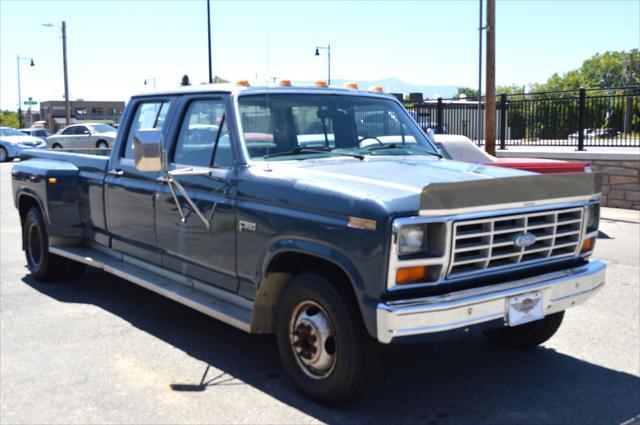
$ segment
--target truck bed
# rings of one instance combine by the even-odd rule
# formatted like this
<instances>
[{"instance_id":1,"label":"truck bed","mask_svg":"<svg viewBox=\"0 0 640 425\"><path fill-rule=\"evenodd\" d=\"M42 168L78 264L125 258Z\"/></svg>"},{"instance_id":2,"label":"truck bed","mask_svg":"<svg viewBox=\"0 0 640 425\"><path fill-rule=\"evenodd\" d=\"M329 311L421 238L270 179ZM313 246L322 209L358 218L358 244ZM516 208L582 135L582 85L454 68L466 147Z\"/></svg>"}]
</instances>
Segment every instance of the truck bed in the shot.
<instances>
[{"instance_id":1,"label":"truck bed","mask_svg":"<svg viewBox=\"0 0 640 425\"><path fill-rule=\"evenodd\" d=\"M105 150L90 149L79 153L66 151L28 150L23 153L21 162L15 165L12 172L14 177L13 181L16 206L20 207L20 197L25 195L36 199L44 209L45 217L50 227L52 235L66 237L85 238L97 232L106 232L103 185L110 158Z\"/></svg>"}]
</instances>

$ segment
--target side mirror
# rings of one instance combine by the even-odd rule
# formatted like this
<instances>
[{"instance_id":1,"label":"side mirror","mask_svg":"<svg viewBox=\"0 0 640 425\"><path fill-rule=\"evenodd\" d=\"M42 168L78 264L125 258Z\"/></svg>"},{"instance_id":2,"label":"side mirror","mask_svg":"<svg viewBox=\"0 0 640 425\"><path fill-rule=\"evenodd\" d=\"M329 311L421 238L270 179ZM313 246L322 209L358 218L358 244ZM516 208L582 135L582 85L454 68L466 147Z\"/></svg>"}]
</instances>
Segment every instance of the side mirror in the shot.
<instances>
[{"instance_id":1,"label":"side mirror","mask_svg":"<svg viewBox=\"0 0 640 425\"><path fill-rule=\"evenodd\" d=\"M145 172L156 172L162 170L162 136L159 130L153 129L137 130L133 140L134 162L137 170Z\"/></svg>"},{"instance_id":2,"label":"side mirror","mask_svg":"<svg viewBox=\"0 0 640 425\"><path fill-rule=\"evenodd\" d=\"M85 130L84 129L83 134L87 135L91 135L91 131L89 130Z\"/></svg>"}]
</instances>

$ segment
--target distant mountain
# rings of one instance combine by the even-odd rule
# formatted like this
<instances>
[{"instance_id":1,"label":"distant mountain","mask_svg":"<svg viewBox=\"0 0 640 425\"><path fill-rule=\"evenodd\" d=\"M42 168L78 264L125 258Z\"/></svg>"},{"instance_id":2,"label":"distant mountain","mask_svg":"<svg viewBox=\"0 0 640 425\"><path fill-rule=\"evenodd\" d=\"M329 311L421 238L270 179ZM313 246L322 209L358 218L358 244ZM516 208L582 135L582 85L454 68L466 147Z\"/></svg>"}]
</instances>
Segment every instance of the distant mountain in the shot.
<instances>
[{"instance_id":1,"label":"distant mountain","mask_svg":"<svg viewBox=\"0 0 640 425\"><path fill-rule=\"evenodd\" d=\"M393 77L384 79L372 81L337 79L332 79L331 86L341 87L344 83L351 82L356 82L361 89L366 89L371 86L380 85L385 92L398 93L410 93L417 92L422 93L425 98L434 99L438 97L447 98L452 98L457 92L459 86L451 85L415 85L403 82L402 80Z\"/></svg>"}]
</instances>

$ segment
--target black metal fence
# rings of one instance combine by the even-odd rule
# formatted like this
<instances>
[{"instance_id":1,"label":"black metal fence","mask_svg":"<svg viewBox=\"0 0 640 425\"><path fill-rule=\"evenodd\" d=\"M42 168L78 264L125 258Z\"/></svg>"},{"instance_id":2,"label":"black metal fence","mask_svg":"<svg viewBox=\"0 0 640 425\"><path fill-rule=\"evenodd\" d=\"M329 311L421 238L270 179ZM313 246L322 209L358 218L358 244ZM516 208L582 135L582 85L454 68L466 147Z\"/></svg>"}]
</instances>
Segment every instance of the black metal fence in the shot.
<instances>
[{"instance_id":1,"label":"black metal fence","mask_svg":"<svg viewBox=\"0 0 640 425\"><path fill-rule=\"evenodd\" d=\"M505 95L497 96L496 113L497 148L504 149L508 146L528 145L533 146L575 146L580 150L595 146L640 147L640 86L634 86ZM460 134L467 136L478 144L484 144L484 99L439 99L435 100L417 101L404 101L405 106L423 128L431 128L437 133Z\"/></svg>"}]
</instances>

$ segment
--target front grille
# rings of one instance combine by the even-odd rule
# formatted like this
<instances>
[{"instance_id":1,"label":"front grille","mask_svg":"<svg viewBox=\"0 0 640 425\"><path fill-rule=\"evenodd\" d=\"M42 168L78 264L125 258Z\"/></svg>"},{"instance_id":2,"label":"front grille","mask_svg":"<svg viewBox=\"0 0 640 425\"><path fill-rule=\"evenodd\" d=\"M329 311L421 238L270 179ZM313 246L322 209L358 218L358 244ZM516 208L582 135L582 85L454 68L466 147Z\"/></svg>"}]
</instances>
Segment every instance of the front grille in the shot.
<instances>
[{"instance_id":1,"label":"front grille","mask_svg":"<svg viewBox=\"0 0 640 425\"><path fill-rule=\"evenodd\" d=\"M566 209L529 213L455 222L453 228L452 257L447 277L456 277L532 263L542 260L569 257L576 254L580 240L583 216L583 208ZM515 239L527 232L535 237L535 243L525 247L516 245Z\"/></svg>"}]
</instances>

